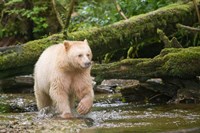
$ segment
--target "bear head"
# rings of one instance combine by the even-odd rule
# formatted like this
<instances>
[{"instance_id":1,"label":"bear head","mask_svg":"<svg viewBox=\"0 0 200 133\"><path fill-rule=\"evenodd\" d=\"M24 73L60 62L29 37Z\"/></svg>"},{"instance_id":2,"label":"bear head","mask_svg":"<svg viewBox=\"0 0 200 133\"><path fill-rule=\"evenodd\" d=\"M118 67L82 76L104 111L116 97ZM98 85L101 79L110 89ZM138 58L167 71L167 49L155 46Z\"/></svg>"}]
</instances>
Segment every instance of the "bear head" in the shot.
<instances>
[{"instance_id":1,"label":"bear head","mask_svg":"<svg viewBox=\"0 0 200 133\"><path fill-rule=\"evenodd\" d=\"M90 48L86 39L83 41L66 41L66 39L63 43L67 54L66 53L67 58L66 62L68 62L70 66L76 69L85 69L90 68L91 64L92 64L91 59L92 61L92 53Z\"/></svg>"}]
</instances>

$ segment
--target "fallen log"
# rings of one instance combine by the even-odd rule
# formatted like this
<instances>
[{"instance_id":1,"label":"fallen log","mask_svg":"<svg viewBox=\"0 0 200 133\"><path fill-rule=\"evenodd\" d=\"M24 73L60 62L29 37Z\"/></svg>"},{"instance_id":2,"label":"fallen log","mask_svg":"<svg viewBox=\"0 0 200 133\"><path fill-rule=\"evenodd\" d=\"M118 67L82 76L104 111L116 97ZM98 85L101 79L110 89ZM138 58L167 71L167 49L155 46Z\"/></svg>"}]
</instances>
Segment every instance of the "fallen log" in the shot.
<instances>
[{"instance_id":1,"label":"fallen log","mask_svg":"<svg viewBox=\"0 0 200 133\"><path fill-rule=\"evenodd\" d=\"M159 55L151 59L152 58L140 59L127 59L117 62L110 63L104 64L94 64L92 68L92 76L95 76L95 81L99 82L105 79L139 79L140 81L144 81L151 78L161 78L166 79L171 78L192 79L196 79L196 77L200 75L200 46L196 47L182 48L167 48L163 49ZM33 70L31 69L26 69L26 73L27 71L31 72ZM14 70L9 72L15 72L15 68ZM23 73L23 69L21 69L21 73Z\"/></svg>"},{"instance_id":2,"label":"fallen log","mask_svg":"<svg viewBox=\"0 0 200 133\"><path fill-rule=\"evenodd\" d=\"M131 17L130 19L125 20L100 28L93 28L68 34L68 40L81 40L88 39L94 55L95 60L100 57L111 51L120 49L124 48L128 48L133 45L138 45L143 42L146 41L154 40L158 39L158 35L156 33L157 28L161 29L167 34L173 33L176 29L176 24L179 23L187 25L192 25L196 20L193 3L191 2L185 4L181 4L179 3L170 5L149 13ZM25 44L20 46L19 50L15 50L8 52L0 52L0 78L4 78L17 75L28 74L32 73L33 67L39 56L45 48L49 46L63 41L63 34L56 34L46 38L29 42Z\"/></svg>"},{"instance_id":3,"label":"fallen log","mask_svg":"<svg viewBox=\"0 0 200 133\"><path fill-rule=\"evenodd\" d=\"M92 75L96 77L97 80L108 79L133 79L146 80L150 78L167 78L172 77L186 79L190 79L195 78L200 75L200 45L199 47L179 48L167 48L161 51L161 53L157 56L152 59L126 59L119 62L115 62L106 64L95 64L93 67L92 71Z\"/></svg>"}]
</instances>

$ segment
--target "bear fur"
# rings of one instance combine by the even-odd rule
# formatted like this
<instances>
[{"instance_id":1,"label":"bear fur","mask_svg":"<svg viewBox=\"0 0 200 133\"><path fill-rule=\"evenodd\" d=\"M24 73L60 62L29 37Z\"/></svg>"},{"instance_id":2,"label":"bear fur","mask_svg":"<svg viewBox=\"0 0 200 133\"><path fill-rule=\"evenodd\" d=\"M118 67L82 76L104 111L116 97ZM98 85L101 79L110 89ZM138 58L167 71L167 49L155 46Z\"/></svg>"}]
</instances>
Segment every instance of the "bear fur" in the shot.
<instances>
[{"instance_id":1,"label":"bear fur","mask_svg":"<svg viewBox=\"0 0 200 133\"><path fill-rule=\"evenodd\" d=\"M79 101L77 108L77 112L82 115L87 114L90 110L93 104L94 94L92 84L92 79L90 73L91 67L92 53L87 41L88 40L82 41L64 41L63 43L51 46L44 51L39 58L35 66L34 73L34 91L38 108L39 110L45 107L54 105L61 115L59 115L63 118L69 118L73 117L72 108L74 108L75 98Z\"/></svg>"}]
</instances>

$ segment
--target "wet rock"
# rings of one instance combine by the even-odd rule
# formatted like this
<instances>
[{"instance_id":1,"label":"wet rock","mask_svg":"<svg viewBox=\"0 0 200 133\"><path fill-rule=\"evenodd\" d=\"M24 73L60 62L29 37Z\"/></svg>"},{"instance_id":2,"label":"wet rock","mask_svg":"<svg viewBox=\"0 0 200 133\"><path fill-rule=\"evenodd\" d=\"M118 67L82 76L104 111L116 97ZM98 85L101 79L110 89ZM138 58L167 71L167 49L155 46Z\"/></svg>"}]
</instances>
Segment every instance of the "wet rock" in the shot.
<instances>
[{"instance_id":1,"label":"wet rock","mask_svg":"<svg viewBox=\"0 0 200 133\"><path fill-rule=\"evenodd\" d=\"M176 79L176 83L175 81L173 84L180 87L178 88L180 89L178 89L176 94L172 100L172 103L184 103L188 104L189 103L193 103L195 104L200 103L200 81L198 79L188 80L180 79ZM170 81L172 82L169 82L167 83L173 83L171 79Z\"/></svg>"},{"instance_id":2,"label":"wet rock","mask_svg":"<svg viewBox=\"0 0 200 133\"><path fill-rule=\"evenodd\" d=\"M103 80L101 84L102 85L98 85L94 88L95 92L102 93L114 93L119 91L121 89L119 88L124 88L134 86L138 84L140 82L137 80L132 80L116 79L111 79L109 80Z\"/></svg>"},{"instance_id":3,"label":"wet rock","mask_svg":"<svg viewBox=\"0 0 200 133\"><path fill-rule=\"evenodd\" d=\"M113 85L120 87L134 86L138 84L140 82L137 80L131 79L125 80L127 79L112 79L108 80L103 80L101 84L104 85L112 86Z\"/></svg>"},{"instance_id":4,"label":"wet rock","mask_svg":"<svg viewBox=\"0 0 200 133\"><path fill-rule=\"evenodd\" d=\"M145 82L139 82L137 85L123 88L121 90L122 96L123 96L125 101L127 102L142 103L162 103L167 101L172 98L176 91L176 88L172 88L171 86L167 85L164 84L162 79L158 78L151 78L153 79L149 79Z\"/></svg>"},{"instance_id":5,"label":"wet rock","mask_svg":"<svg viewBox=\"0 0 200 133\"><path fill-rule=\"evenodd\" d=\"M97 85L94 89L95 92L100 93L114 93L115 91L116 86L115 85L111 86L105 85Z\"/></svg>"},{"instance_id":6,"label":"wet rock","mask_svg":"<svg viewBox=\"0 0 200 133\"><path fill-rule=\"evenodd\" d=\"M148 79L146 82L150 83L154 83L163 84L163 80L160 78L150 78L152 79Z\"/></svg>"},{"instance_id":7,"label":"wet rock","mask_svg":"<svg viewBox=\"0 0 200 133\"><path fill-rule=\"evenodd\" d=\"M134 86L124 87L121 90L122 95L124 99L124 101L128 102L141 103L199 103L200 99L200 83L198 80L194 79L193 80L179 79L172 78L172 79L167 78L169 79L152 78L154 79L149 79L145 82L141 82Z\"/></svg>"},{"instance_id":8,"label":"wet rock","mask_svg":"<svg viewBox=\"0 0 200 133\"><path fill-rule=\"evenodd\" d=\"M188 103L186 104L192 103L196 103L194 104L200 103L200 89L180 89L177 91L177 95L175 99L174 103Z\"/></svg>"},{"instance_id":9,"label":"wet rock","mask_svg":"<svg viewBox=\"0 0 200 133\"><path fill-rule=\"evenodd\" d=\"M2 133L6 133L8 131L5 129L0 129L0 132Z\"/></svg>"},{"instance_id":10,"label":"wet rock","mask_svg":"<svg viewBox=\"0 0 200 133\"><path fill-rule=\"evenodd\" d=\"M35 102L35 98L33 94L28 94L30 95L24 94L1 94L0 97L0 113L11 113L32 112L37 110L36 104Z\"/></svg>"},{"instance_id":11,"label":"wet rock","mask_svg":"<svg viewBox=\"0 0 200 133\"><path fill-rule=\"evenodd\" d=\"M0 80L0 92L9 93L32 93L33 91L33 86L34 82L33 77L32 75L25 75L23 76L17 76L12 78L4 79Z\"/></svg>"}]
</instances>

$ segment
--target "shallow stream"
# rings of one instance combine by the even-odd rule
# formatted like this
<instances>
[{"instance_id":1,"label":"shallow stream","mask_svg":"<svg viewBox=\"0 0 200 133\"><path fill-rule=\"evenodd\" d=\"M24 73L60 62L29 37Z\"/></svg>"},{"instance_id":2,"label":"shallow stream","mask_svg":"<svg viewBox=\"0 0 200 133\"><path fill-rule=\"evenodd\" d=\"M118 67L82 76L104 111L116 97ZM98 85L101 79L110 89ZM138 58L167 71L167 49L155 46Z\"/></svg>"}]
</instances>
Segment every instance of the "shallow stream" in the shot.
<instances>
[{"instance_id":1,"label":"shallow stream","mask_svg":"<svg viewBox=\"0 0 200 133\"><path fill-rule=\"evenodd\" d=\"M86 116L78 116L77 118L70 120L65 120L54 117L54 113L50 111L42 112L38 113L36 109L35 102L33 94L0 94L0 133L8 133L6 132L21 133L28 132L57 133L61 132L62 133L74 132L87 133L101 133L142 132L172 132L176 133L183 132L200 132L200 105L189 104L169 105L155 105L151 104L139 105L124 103L121 102L121 94L100 94L96 95L95 102L92 111Z\"/></svg>"}]
</instances>

